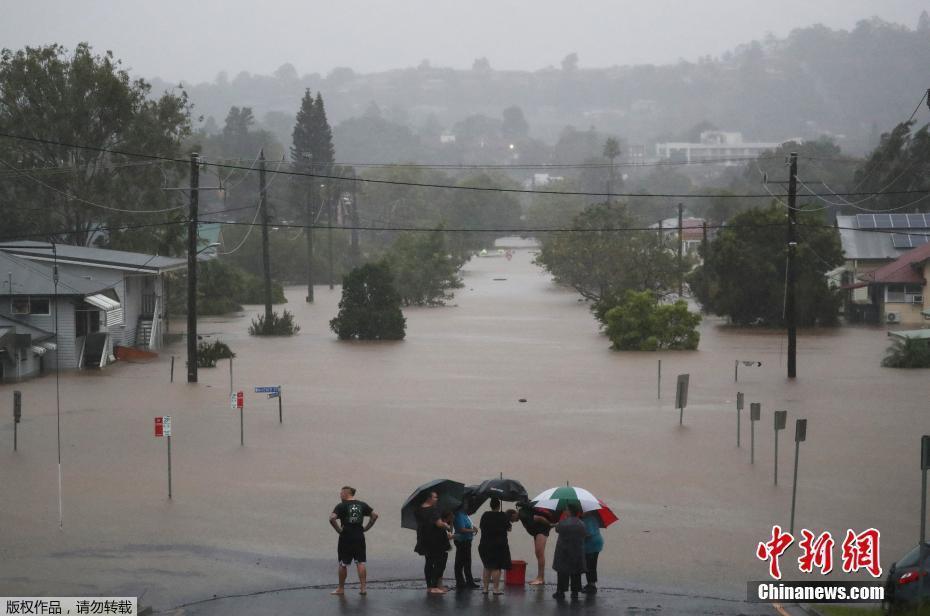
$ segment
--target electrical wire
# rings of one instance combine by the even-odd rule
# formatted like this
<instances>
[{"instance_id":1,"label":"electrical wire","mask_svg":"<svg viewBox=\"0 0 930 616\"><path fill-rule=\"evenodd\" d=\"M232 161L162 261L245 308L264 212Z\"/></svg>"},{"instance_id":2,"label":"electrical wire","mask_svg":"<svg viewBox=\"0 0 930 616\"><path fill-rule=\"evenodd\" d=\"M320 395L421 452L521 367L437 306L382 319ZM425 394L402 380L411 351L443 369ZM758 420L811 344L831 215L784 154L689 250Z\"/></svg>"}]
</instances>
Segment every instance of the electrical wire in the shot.
<instances>
[{"instance_id":1,"label":"electrical wire","mask_svg":"<svg viewBox=\"0 0 930 616\"><path fill-rule=\"evenodd\" d=\"M167 208L148 210L134 210L118 208L107 206L90 201L54 187L20 170L5 160L0 159L0 163L12 170L17 172L26 178L56 193L63 195L66 199L76 201L86 205L112 211L124 213L160 213L178 210L186 206L178 206Z\"/></svg>"},{"instance_id":2,"label":"electrical wire","mask_svg":"<svg viewBox=\"0 0 930 616\"><path fill-rule=\"evenodd\" d=\"M375 184L483 192L572 196L615 197L659 198L741 198L745 199L758 198L769 198L770 194L723 194L715 195L680 193L636 193L569 191L547 191L524 189L478 186L469 186L382 180L367 178L356 178L357 181ZM67 147L78 148L183 164L189 164L188 160L157 155L123 151L93 146L72 144L0 132L1 137ZM879 192L872 191L837 193L837 196L855 196L885 194L928 194L930 190L904 190ZM273 172L282 175L346 181L344 177L303 172L278 170ZM201 165L231 169L247 169L241 166L201 161Z\"/></svg>"}]
</instances>

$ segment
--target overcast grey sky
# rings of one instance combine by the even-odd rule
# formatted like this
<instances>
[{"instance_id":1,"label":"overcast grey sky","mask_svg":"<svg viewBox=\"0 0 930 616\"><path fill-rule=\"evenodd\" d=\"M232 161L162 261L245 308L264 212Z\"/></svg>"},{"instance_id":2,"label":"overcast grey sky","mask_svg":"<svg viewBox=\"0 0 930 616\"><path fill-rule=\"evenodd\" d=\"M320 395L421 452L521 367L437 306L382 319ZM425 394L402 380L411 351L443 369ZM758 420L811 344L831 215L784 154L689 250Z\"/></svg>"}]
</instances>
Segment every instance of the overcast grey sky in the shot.
<instances>
[{"instance_id":1,"label":"overcast grey sky","mask_svg":"<svg viewBox=\"0 0 930 616\"><path fill-rule=\"evenodd\" d=\"M470 67L475 58L484 56L498 69L535 69L558 64L567 53L578 52L581 67L667 62L719 54L739 44L762 37L769 32L782 37L796 27L819 23L835 28L851 28L857 21L874 15L913 27L928 0L580 0L556 2L551 0L277 0L270 2L235 0L95 0L0 0L0 46L10 48L59 42L71 48L79 41L89 41L99 52L109 48L139 76L192 81L212 80L221 69L233 76L240 71L269 74L282 64L290 61L301 74L328 71L341 65L365 72L418 65L425 58L435 66Z\"/></svg>"}]
</instances>

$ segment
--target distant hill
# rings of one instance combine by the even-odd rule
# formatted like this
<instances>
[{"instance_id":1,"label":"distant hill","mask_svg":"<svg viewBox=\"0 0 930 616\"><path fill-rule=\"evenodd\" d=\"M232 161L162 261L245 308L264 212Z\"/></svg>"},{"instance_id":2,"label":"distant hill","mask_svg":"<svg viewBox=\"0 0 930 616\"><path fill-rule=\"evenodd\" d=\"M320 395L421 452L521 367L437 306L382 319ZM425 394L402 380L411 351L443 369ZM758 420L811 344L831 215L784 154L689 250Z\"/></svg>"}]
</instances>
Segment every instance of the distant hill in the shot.
<instances>
[{"instance_id":1,"label":"distant hill","mask_svg":"<svg viewBox=\"0 0 930 616\"><path fill-rule=\"evenodd\" d=\"M332 126L363 115L376 104L379 116L406 140L410 135L432 141L467 117L479 114L500 120L503 109L517 105L523 112L532 138L552 144L567 125L620 136L630 143L647 145L686 134L690 128L705 121L726 130L741 131L749 139L763 141L830 136L847 152L861 153L874 146L879 135L909 115L922 91L930 85L930 20L924 12L914 29L873 18L859 22L852 31L834 30L818 25L796 30L781 40L773 37L743 45L718 57L667 65L616 66L598 69L579 68L570 56L561 66L534 71L498 71L480 59L470 71L428 66L359 75L349 68L339 68L324 76L313 74L301 76L287 63L270 76L241 73L231 79L221 73L213 83L185 84L198 115L211 116L220 127L230 106L250 106L262 127L276 134L283 144L289 144L293 118L305 88L322 91ZM157 92L172 85L156 80L153 84Z\"/></svg>"}]
</instances>

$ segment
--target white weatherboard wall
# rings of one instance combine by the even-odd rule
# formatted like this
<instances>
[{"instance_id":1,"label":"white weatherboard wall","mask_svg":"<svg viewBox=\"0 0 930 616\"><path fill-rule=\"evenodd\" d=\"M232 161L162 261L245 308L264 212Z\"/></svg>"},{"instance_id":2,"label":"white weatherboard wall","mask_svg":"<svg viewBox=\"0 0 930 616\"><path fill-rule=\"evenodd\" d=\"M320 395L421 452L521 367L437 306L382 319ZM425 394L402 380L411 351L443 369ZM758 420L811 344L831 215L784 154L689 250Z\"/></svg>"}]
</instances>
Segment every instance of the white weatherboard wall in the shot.
<instances>
[{"instance_id":1,"label":"white weatherboard wall","mask_svg":"<svg viewBox=\"0 0 930 616\"><path fill-rule=\"evenodd\" d=\"M54 369L55 354L58 354L61 369L77 368L77 355L79 351L75 346L76 329L75 324L75 308L79 299L71 296L59 297L57 301L58 313L58 327L57 350L47 353L45 363L46 369ZM50 315L18 315L12 318L51 333L56 332L55 317L55 311L56 303L53 297L50 302Z\"/></svg>"}]
</instances>

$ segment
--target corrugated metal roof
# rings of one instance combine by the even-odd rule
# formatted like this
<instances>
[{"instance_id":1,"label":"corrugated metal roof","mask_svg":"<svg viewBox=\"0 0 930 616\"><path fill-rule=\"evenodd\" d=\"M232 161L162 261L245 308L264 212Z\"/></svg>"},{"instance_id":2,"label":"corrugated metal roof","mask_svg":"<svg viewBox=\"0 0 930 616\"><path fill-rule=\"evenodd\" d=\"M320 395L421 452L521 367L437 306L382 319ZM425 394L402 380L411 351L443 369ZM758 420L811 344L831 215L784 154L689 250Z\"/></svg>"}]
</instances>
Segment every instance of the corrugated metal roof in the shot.
<instances>
[{"instance_id":1,"label":"corrugated metal roof","mask_svg":"<svg viewBox=\"0 0 930 616\"><path fill-rule=\"evenodd\" d=\"M40 263L17 257L0 250L0 295L6 296L13 295L52 295L56 292L53 278L52 267L44 263ZM83 296L105 291L110 287L102 281L89 280L66 273L59 268L59 280L57 292L60 295L78 295ZM12 293L9 285L12 278Z\"/></svg>"},{"instance_id":2,"label":"corrugated metal roof","mask_svg":"<svg viewBox=\"0 0 930 616\"><path fill-rule=\"evenodd\" d=\"M90 265L137 271L149 271L154 273L182 269L187 265L186 259L91 247L57 244L56 249L58 261L78 262ZM0 243L0 251L35 260L49 261L53 259L50 244L42 242L20 241Z\"/></svg>"},{"instance_id":3,"label":"corrugated metal roof","mask_svg":"<svg viewBox=\"0 0 930 616\"><path fill-rule=\"evenodd\" d=\"M925 244L919 247L908 250L894 261L859 277L862 279L874 283L903 283L924 284L922 272L917 266L930 258L930 244Z\"/></svg>"},{"instance_id":4,"label":"corrugated metal roof","mask_svg":"<svg viewBox=\"0 0 930 616\"><path fill-rule=\"evenodd\" d=\"M889 331L888 336L898 337L904 339L930 339L930 329L922 329L918 330L905 330Z\"/></svg>"}]
</instances>

